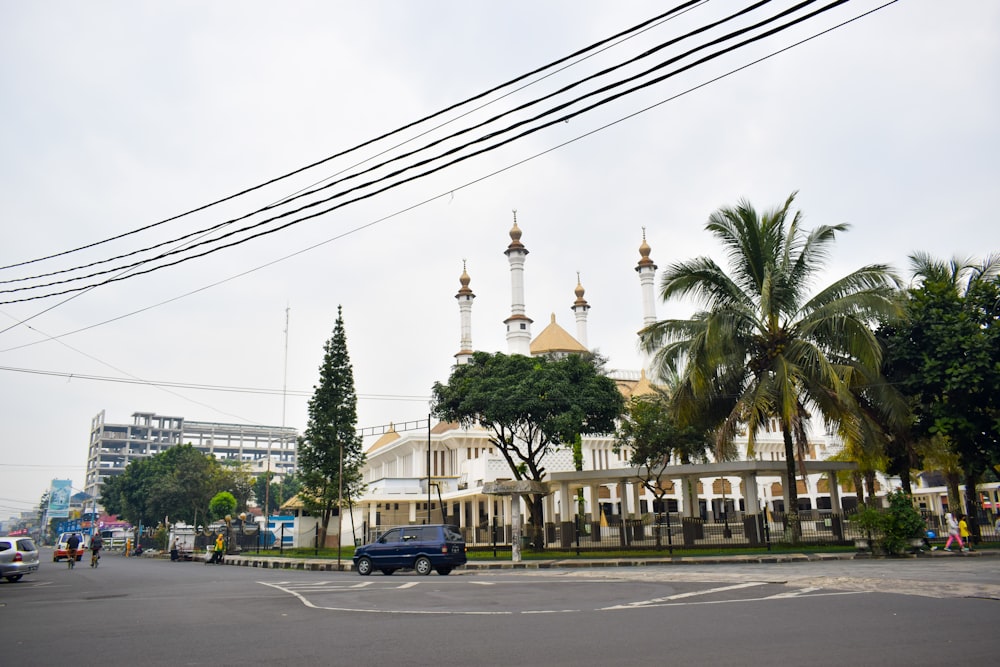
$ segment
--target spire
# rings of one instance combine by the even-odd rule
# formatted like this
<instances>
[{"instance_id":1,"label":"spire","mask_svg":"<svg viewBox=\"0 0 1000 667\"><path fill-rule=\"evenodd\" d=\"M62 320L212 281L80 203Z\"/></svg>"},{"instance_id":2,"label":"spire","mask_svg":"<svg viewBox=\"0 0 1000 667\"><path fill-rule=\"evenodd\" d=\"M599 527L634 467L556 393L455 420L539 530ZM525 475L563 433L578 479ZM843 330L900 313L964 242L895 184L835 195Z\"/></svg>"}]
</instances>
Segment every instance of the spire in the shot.
<instances>
[{"instance_id":1,"label":"spire","mask_svg":"<svg viewBox=\"0 0 1000 667\"><path fill-rule=\"evenodd\" d=\"M643 320L642 328L644 329L656 323L655 298L655 275L657 266L650 257L651 249L646 240L646 228L642 227L642 241L639 249L640 259L635 269L639 276L642 298ZM652 360L648 355L643 354L643 370L650 370Z\"/></svg>"},{"instance_id":2,"label":"spire","mask_svg":"<svg viewBox=\"0 0 1000 667\"><path fill-rule=\"evenodd\" d=\"M471 327L471 315L472 305L475 295L469 287L471 279L467 272L466 262L463 258L463 270L460 280L461 287L455 297L457 299L460 311L460 326L461 332L460 351L454 355L458 364L466 364L471 358L473 353Z\"/></svg>"},{"instance_id":3,"label":"spire","mask_svg":"<svg viewBox=\"0 0 1000 667\"><path fill-rule=\"evenodd\" d=\"M591 307L584 298L585 291L580 280L580 273L577 271L577 285L575 289L576 300L571 308L575 315L577 330L577 339L585 348L589 348L587 337L587 312Z\"/></svg>"},{"instance_id":4,"label":"spire","mask_svg":"<svg viewBox=\"0 0 1000 667\"><path fill-rule=\"evenodd\" d=\"M526 314L524 292L524 264L528 251L520 241L522 233L517 224L516 215L516 210L513 210L514 222L509 234L511 242L504 254L508 257L511 273L511 294L512 300L511 314L504 322L507 328L508 353L530 356L531 331L530 326L532 321Z\"/></svg>"}]
</instances>

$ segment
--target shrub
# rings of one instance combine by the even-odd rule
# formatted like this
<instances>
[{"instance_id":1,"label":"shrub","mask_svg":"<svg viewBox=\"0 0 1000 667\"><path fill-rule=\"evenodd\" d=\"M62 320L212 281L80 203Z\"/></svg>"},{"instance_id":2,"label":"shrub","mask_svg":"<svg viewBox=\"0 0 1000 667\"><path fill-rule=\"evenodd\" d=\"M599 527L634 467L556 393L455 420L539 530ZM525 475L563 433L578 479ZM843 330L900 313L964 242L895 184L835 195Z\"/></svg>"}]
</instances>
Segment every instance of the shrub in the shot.
<instances>
[{"instance_id":1,"label":"shrub","mask_svg":"<svg viewBox=\"0 0 1000 667\"><path fill-rule=\"evenodd\" d=\"M920 514L913 506L911 497L900 490L889 493L886 498L888 507L881 510L869 507L860 510L853 519L868 536L870 544L879 548L889 555L898 555L904 553L911 539L923 537L925 524Z\"/></svg>"}]
</instances>

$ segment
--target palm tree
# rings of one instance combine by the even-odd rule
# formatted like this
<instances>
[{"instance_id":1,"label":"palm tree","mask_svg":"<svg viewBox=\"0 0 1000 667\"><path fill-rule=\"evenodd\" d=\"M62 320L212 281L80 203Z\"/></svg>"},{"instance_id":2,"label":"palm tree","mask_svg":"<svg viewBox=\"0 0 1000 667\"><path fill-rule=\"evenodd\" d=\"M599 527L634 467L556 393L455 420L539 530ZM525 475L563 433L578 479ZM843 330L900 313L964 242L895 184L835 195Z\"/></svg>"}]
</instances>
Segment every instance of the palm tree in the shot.
<instances>
[{"instance_id":1,"label":"palm tree","mask_svg":"<svg viewBox=\"0 0 1000 667\"><path fill-rule=\"evenodd\" d=\"M641 331L642 347L652 354L660 372L670 369L679 372L683 381L675 394L679 415L697 413L706 401L727 400L728 410L718 432L720 441L731 440L745 427L748 438L748 457L754 457L755 436L771 420L777 420L783 436L790 501L788 520L793 542L799 538L796 460L803 461L807 444L806 421L814 407L829 422L861 437L862 423L851 387L854 377L878 377L882 352L870 325L899 313L896 291L901 282L886 264L862 266L809 297L807 292L822 268L837 233L848 230L848 225L820 226L808 233L801 227L802 213L789 214L796 192L783 205L760 215L746 200L712 213L705 228L723 243L730 265L728 274L708 256L676 263L667 268L659 284L662 300L691 297L703 308L688 320L661 320Z\"/></svg>"}]
</instances>

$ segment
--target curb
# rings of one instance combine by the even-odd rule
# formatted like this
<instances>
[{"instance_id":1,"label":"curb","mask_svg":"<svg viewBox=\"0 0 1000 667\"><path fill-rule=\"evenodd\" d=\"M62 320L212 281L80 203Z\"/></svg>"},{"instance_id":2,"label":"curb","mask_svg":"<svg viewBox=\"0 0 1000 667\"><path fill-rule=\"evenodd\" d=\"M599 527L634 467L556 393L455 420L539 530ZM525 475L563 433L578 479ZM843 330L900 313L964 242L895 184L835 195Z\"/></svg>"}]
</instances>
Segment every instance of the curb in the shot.
<instances>
[{"instance_id":1,"label":"curb","mask_svg":"<svg viewBox=\"0 0 1000 667\"><path fill-rule=\"evenodd\" d=\"M765 564L859 560L891 560L872 556L869 552L845 553L797 553L730 556L715 556L644 558L527 560L516 563L509 561L470 561L455 571L565 569L609 568L728 564ZM354 567L351 559L344 559L338 564L337 560L249 556L233 556L225 557L224 565L269 569L282 569L312 571L352 571ZM908 558L995 557L1000 556L999 550L964 552L921 552L909 555ZM205 562L196 558L194 562Z\"/></svg>"}]
</instances>

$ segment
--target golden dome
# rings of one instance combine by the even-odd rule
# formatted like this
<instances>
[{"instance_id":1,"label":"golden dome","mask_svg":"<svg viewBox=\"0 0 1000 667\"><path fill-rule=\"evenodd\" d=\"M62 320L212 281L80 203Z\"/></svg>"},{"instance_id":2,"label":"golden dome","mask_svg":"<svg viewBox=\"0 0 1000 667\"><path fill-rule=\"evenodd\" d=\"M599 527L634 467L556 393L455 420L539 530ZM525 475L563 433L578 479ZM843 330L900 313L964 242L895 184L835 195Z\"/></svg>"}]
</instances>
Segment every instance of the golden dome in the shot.
<instances>
[{"instance_id":1,"label":"golden dome","mask_svg":"<svg viewBox=\"0 0 1000 667\"><path fill-rule=\"evenodd\" d=\"M642 241L639 250L641 258L636 269L637 271L643 268L651 266L654 270L657 268L654 262L650 258L651 248L646 241L645 228L643 226Z\"/></svg>"},{"instance_id":2,"label":"golden dome","mask_svg":"<svg viewBox=\"0 0 1000 667\"><path fill-rule=\"evenodd\" d=\"M471 279L467 272L465 260L463 260L463 272L460 278L461 287L456 296L456 298L467 296L475 296L469 286Z\"/></svg>"}]
</instances>

